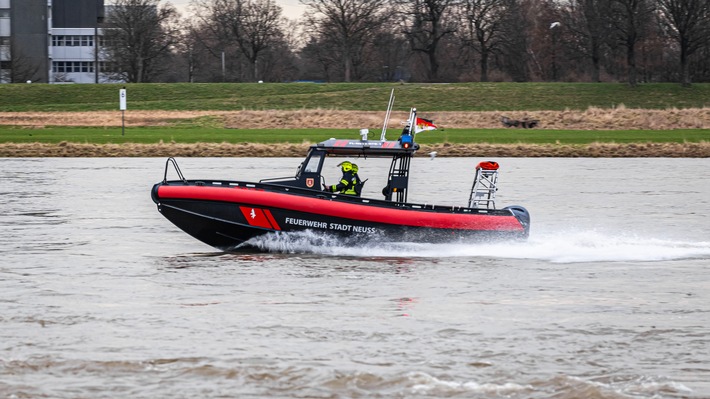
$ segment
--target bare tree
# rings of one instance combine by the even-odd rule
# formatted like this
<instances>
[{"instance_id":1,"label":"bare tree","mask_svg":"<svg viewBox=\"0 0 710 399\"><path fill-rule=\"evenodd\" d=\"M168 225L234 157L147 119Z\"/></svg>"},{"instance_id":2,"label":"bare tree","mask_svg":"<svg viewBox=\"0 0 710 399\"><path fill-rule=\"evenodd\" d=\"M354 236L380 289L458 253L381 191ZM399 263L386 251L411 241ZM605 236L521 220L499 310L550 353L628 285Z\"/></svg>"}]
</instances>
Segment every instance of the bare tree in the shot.
<instances>
[{"instance_id":1,"label":"bare tree","mask_svg":"<svg viewBox=\"0 0 710 399\"><path fill-rule=\"evenodd\" d=\"M228 42L227 35L222 33L217 24L210 19L209 9L205 3L192 3L192 10L196 17L185 23L183 39L186 45L182 48L183 56L188 59L191 77L190 81L213 82L228 81L227 66L227 59L232 64L236 59L239 52L234 43ZM230 67L229 76L233 76L234 70ZM252 71L253 67L248 69Z\"/></svg>"},{"instance_id":2,"label":"bare tree","mask_svg":"<svg viewBox=\"0 0 710 399\"><path fill-rule=\"evenodd\" d=\"M650 0L612 0L610 6L610 20L613 30L610 34L620 43L625 47L626 51L627 77L627 81L630 86L636 86L637 82L636 48L638 43L645 35L652 20L654 9L653 5Z\"/></svg>"},{"instance_id":3,"label":"bare tree","mask_svg":"<svg viewBox=\"0 0 710 399\"><path fill-rule=\"evenodd\" d=\"M389 30L383 30L376 34L375 41L376 45L371 46L372 56L374 63L371 68L373 72L373 79L379 81L398 81L407 80L409 77L406 65L410 52L406 38L396 32Z\"/></svg>"},{"instance_id":4,"label":"bare tree","mask_svg":"<svg viewBox=\"0 0 710 399\"><path fill-rule=\"evenodd\" d=\"M248 61L251 66L251 80L258 80L260 76L258 65L259 59L265 51L283 42L282 20L282 8L273 0L196 0L194 4L203 22L211 31L223 48L227 44L234 44Z\"/></svg>"},{"instance_id":5,"label":"bare tree","mask_svg":"<svg viewBox=\"0 0 710 399\"><path fill-rule=\"evenodd\" d=\"M610 29L609 20L609 14L610 0L570 0L561 10L562 24L570 34L570 41L568 45L572 50L583 55L591 62L591 80L599 83L603 50L607 41Z\"/></svg>"},{"instance_id":6,"label":"bare tree","mask_svg":"<svg viewBox=\"0 0 710 399\"><path fill-rule=\"evenodd\" d=\"M106 25L104 29L102 51L103 59L115 67L114 76L127 82L150 82L162 69L168 67L163 59L170 54L172 46L177 42L179 35L178 27L179 15L177 10L169 3L160 7L159 0L114 0L114 6L107 16Z\"/></svg>"},{"instance_id":7,"label":"bare tree","mask_svg":"<svg viewBox=\"0 0 710 399\"><path fill-rule=\"evenodd\" d=\"M669 33L678 43L680 50L681 84L688 87L691 83L689 64L689 57L710 41L710 0L657 0L663 18L662 22L666 27Z\"/></svg>"},{"instance_id":8,"label":"bare tree","mask_svg":"<svg viewBox=\"0 0 710 399\"><path fill-rule=\"evenodd\" d=\"M178 50L184 59L187 75L187 82L194 83L196 74L200 61L199 53L200 45L199 38L196 31L197 28L189 21L185 21L183 36L178 46Z\"/></svg>"},{"instance_id":9,"label":"bare tree","mask_svg":"<svg viewBox=\"0 0 710 399\"><path fill-rule=\"evenodd\" d=\"M361 57L361 53L366 46L367 42L373 39L374 34L389 16L385 7L387 0L299 0L307 7L306 20L317 36L334 40L339 48L344 72L344 80L347 82L351 81L353 73L353 64Z\"/></svg>"},{"instance_id":10,"label":"bare tree","mask_svg":"<svg viewBox=\"0 0 710 399\"><path fill-rule=\"evenodd\" d=\"M38 82L42 82L41 73L41 62L26 55L19 46L13 46L13 47L10 53L12 54L12 59L9 63L10 68L9 73L9 81L13 83Z\"/></svg>"},{"instance_id":11,"label":"bare tree","mask_svg":"<svg viewBox=\"0 0 710 399\"><path fill-rule=\"evenodd\" d=\"M428 61L428 81L438 81L439 61L437 51L441 40L447 36L455 33L457 29L452 19L446 20L447 11L459 0L395 0L399 13L402 17L402 29L409 42L412 51L423 53Z\"/></svg>"},{"instance_id":12,"label":"bare tree","mask_svg":"<svg viewBox=\"0 0 710 399\"><path fill-rule=\"evenodd\" d=\"M339 52L338 45L333 41L328 41L326 37L312 36L309 41L300 51L300 55L303 65L303 69L302 74L305 79L312 80L323 80L330 81L335 80L336 73L340 72L337 67L340 63L338 52Z\"/></svg>"},{"instance_id":13,"label":"bare tree","mask_svg":"<svg viewBox=\"0 0 710 399\"><path fill-rule=\"evenodd\" d=\"M507 9L505 0L462 0L462 16L466 28L463 32L463 40L474 48L480 54L480 67L481 71L480 80L484 82L488 81L489 63L490 57L500 47Z\"/></svg>"}]
</instances>

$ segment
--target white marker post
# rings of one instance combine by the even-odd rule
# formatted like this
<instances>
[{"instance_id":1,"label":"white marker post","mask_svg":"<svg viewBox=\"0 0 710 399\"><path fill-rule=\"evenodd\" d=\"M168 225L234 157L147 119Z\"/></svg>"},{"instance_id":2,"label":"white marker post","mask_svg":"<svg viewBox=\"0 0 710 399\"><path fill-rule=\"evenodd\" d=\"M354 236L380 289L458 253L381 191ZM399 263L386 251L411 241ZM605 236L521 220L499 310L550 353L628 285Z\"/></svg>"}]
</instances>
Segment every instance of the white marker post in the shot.
<instances>
[{"instance_id":1,"label":"white marker post","mask_svg":"<svg viewBox=\"0 0 710 399\"><path fill-rule=\"evenodd\" d=\"M122 113L122 136L125 135L125 111L127 108L127 96L125 86L122 90L121 88L119 92L119 96L120 102L119 107Z\"/></svg>"}]
</instances>

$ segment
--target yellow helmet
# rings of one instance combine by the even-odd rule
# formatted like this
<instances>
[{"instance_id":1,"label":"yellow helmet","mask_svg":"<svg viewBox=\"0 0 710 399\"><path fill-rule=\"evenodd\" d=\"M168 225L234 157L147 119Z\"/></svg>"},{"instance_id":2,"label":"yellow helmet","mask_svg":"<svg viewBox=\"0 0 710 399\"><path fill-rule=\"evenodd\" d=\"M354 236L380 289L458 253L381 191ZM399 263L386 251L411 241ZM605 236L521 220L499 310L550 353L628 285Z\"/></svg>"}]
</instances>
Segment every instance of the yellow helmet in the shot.
<instances>
[{"instance_id":1,"label":"yellow helmet","mask_svg":"<svg viewBox=\"0 0 710 399\"><path fill-rule=\"evenodd\" d=\"M352 169L353 173L357 173L358 171L358 165L353 163L352 164Z\"/></svg>"},{"instance_id":2,"label":"yellow helmet","mask_svg":"<svg viewBox=\"0 0 710 399\"><path fill-rule=\"evenodd\" d=\"M348 172L352 170L353 169L353 165L352 163L348 161L345 161L341 163L337 166L341 167L342 172Z\"/></svg>"}]
</instances>

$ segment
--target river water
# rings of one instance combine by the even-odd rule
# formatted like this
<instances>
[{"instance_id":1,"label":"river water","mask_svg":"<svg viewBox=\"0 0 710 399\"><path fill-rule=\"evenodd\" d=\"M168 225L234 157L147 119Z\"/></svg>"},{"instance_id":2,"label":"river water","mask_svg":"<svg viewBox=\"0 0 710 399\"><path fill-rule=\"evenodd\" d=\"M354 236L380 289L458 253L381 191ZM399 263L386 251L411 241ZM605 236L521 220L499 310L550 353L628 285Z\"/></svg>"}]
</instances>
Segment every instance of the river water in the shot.
<instances>
[{"instance_id":1,"label":"river water","mask_svg":"<svg viewBox=\"0 0 710 399\"><path fill-rule=\"evenodd\" d=\"M222 254L180 232L158 213L148 194L152 184L163 179L165 159L0 159L0 398L228 398L245 397L320 398L381 397L580 398L710 398L710 159L496 159L501 165L498 206L524 205L532 215L531 238L525 243L378 244L348 245L308 234L257 243L270 251ZM462 205L468 200L473 168L480 158L419 158L414 161L410 201ZM178 160L187 178L252 179L292 175L300 159L220 159L192 158ZM366 192L377 193L384 184L373 174L382 164L372 159L360 166ZM334 166L329 181L338 178Z\"/></svg>"}]
</instances>

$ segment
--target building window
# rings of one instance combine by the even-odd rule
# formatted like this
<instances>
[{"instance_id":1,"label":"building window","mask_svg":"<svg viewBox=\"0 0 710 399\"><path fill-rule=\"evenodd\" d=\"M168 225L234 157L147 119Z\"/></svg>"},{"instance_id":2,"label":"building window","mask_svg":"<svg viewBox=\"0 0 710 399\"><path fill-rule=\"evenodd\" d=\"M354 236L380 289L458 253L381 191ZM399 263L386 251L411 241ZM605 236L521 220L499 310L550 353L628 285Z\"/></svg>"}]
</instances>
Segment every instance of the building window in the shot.
<instances>
[{"instance_id":1,"label":"building window","mask_svg":"<svg viewBox=\"0 0 710 399\"><path fill-rule=\"evenodd\" d=\"M94 73L94 63L87 61L54 61L52 64L52 71L56 73Z\"/></svg>"},{"instance_id":2,"label":"building window","mask_svg":"<svg viewBox=\"0 0 710 399\"><path fill-rule=\"evenodd\" d=\"M8 70L12 69L12 65L11 61L0 61L0 69L4 70Z\"/></svg>"},{"instance_id":3,"label":"building window","mask_svg":"<svg viewBox=\"0 0 710 399\"><path fill-rule=\"evenodd\" d=\"M0 46L9 46L11 43L11 38L6 36L0 36Z\"/></svg>"},{"instance_id":4,"label":"building window","mask_svg":"<svg viewBox=\"0 0 710 399\"><path fill-rule=\"evenodd\" d=\"M80 46L89 47L93 47L94 43L94 36L90 35L52 35L52 46L69 46L76 47Z\"/></svg>"},{"instance_id":5,"label":"building window","mask_svg":"<svg viewBox=\"0 0 710 399\"><path fill-rule=\"evenodd\" d=\"M0 18L10 18L10 9L0 9Z\"/></svg>"}]
</instances>

